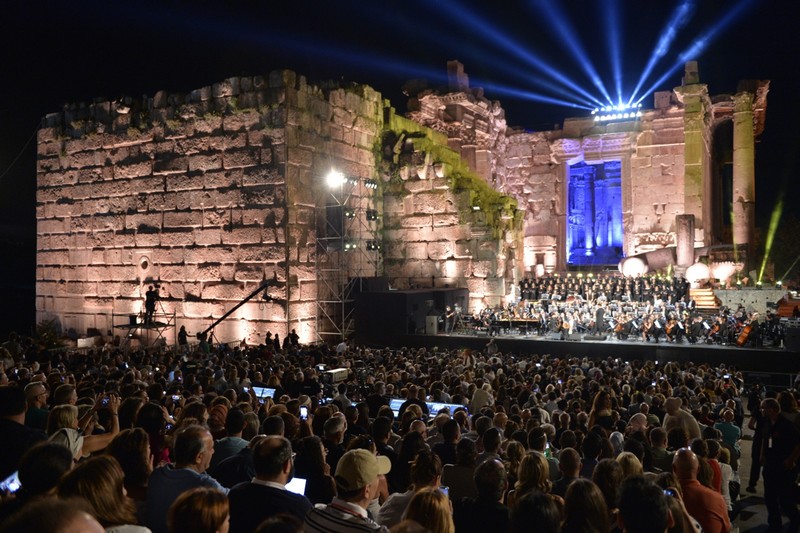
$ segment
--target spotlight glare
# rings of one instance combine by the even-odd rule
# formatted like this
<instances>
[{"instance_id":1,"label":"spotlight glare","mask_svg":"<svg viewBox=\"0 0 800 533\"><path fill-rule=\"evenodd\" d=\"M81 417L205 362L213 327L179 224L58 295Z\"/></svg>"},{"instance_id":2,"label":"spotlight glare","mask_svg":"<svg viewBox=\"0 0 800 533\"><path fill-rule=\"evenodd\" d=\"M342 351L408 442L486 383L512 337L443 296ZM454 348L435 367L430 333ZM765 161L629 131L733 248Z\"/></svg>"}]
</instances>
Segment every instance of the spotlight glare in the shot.
<instances>
[{"instance_id":1,"label":"spotlight glare","mask_svg":"<svg viewBox=\"0 0 800 533\"><path fill-rule=\"evenodd\" d=\"M326 182L329 188L334 188L341 187L345 181L345 177L343 173L335 169L331 169L326 177Z\"/></svg>"}]
</instances>

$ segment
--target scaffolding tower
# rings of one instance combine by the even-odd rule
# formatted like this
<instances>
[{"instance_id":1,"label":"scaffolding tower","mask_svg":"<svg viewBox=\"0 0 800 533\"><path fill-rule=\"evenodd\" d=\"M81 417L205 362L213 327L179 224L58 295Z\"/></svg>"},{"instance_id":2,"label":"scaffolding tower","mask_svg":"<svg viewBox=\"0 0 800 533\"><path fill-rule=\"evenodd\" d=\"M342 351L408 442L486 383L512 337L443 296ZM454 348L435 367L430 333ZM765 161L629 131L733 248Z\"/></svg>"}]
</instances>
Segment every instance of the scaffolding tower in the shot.
<instances>
[{"instance_id":1,"label":"scaffolding tower","mask_svg":"<svg viewBox=\"0 0 800 533\"><path fill-rule=\"evenodd\" d=\"M378 182L372 179L346 176L332 169L327 178L327 188L315 211L316 222L317 334L319 341L338 341L346 339L355 331L355 295L364 289L364 278L379 276L382 271L382 242L379 231L381 216L378 207Z\"/></svg>"}]
</instances>

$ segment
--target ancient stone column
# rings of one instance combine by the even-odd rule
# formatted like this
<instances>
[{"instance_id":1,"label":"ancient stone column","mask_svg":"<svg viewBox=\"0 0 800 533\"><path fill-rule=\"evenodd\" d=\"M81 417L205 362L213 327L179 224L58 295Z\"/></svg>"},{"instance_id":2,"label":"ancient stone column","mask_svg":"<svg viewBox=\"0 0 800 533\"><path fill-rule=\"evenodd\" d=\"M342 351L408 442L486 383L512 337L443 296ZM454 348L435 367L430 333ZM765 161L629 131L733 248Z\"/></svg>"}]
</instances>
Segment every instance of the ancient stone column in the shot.
<instances>
[{"instance_id":1,"label":"ancient stone column","mask_svg":"<svg viewBox=\"0 0 800 533\"><path fill-rule=\"evenodd\" d=\"M691 214L681 214L676 216L676 247L677 263L678 267L685 268L692 265L694 261L694 227L695 217Z\"/></svg>"},{"instance_id":2,"label":"ancient stone column","mask_svg":"<svg viewBox=\"0 0 800 533\"><path fill-rule=\"evenodd\" d=\"M754 162L754 152L753 94L745 91L737 93L734 98L733 155L733 217L732 224L733 242L737 245L748 244L752 245L754 240L755 175Z\"/></svg>"}]
</instances>

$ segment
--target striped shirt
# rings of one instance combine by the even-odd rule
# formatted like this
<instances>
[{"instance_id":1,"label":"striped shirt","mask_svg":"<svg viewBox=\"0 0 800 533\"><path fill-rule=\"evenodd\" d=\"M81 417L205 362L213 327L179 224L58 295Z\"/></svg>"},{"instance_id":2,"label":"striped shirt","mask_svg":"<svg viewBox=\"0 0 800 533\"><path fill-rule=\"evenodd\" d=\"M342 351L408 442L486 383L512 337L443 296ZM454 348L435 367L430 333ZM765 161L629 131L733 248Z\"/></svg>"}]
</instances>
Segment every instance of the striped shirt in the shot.
<instances>
[{"instance_id":1,"label":"striped shirt","mask_svg":"<svg viewBox=\"0 0 800 533\"><path fill-rule=\"evenodd\" d=\"M377 531L381 533L388 533L388 529L378 524L369 518L365 509L335 497L329 505L319 505L312 509L306 516L304 526L304 533L361 533L365 533Z\"/></svg>"}]
</instances>

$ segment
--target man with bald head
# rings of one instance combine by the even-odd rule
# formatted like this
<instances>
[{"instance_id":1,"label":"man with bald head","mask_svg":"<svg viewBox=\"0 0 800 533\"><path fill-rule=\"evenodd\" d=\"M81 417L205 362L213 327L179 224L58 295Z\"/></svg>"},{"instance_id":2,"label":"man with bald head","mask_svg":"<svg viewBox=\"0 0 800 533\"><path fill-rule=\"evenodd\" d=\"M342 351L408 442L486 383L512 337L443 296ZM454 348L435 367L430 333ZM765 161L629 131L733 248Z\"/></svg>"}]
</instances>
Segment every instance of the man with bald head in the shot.
<instances>
[{"instance_id":1,"label":"man with bald head","mask_svg":"<svg viewBox=\"0 0 800 533\"><path fill-rule=\"evenodd\" d=\"M696 454L687 448L682 448L675 453L673 461L673 471L681 486L683 493L683 500L688 513L700 523L704 533L730 533L731 527L726 504L721 494L700 484L697 479L699 464Z\"/></svg>"},{"instance_id":2,"label":"man with bald head","mask_svg":"<svg viewBox=\"0 0 800 533\"><path fill-rule=\"evenodd\" d=\"M666 413L662 425L669 434L670 429L677 427L684 429L690 440L701 437L701 431L698 422L691 413L682 408L682 400L677 397L671 397L666 400L665 405Z\"/></svg>"}]
</instances>

